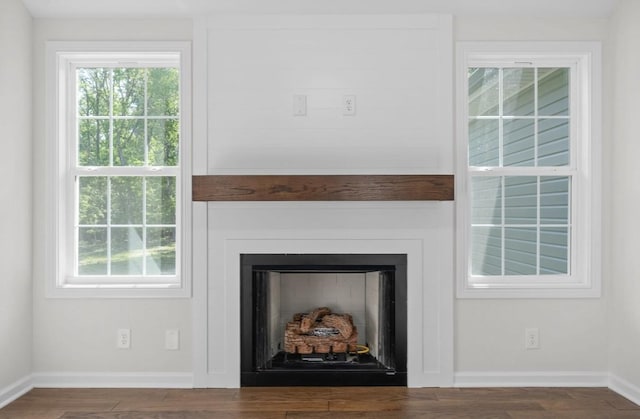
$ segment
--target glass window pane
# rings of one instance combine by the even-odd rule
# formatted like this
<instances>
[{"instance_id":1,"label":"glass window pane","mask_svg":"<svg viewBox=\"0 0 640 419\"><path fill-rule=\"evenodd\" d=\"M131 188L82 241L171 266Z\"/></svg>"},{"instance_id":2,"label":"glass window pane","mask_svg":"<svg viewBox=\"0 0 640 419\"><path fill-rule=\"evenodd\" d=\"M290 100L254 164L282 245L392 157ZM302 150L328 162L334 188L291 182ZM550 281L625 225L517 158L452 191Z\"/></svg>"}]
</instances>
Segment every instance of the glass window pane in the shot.
<instances>
[{"instance_id":1,"label":"glass window pane","mask_svg":"<svg viewBox=\"0 0 640 419\"><path fill-rule=\"evenodd\" d=\"M81 166L109 166L109 120L84 119L79 121L78 126L78 164Z\"/></svg>"},{"instance_id":2,"label":"glass window pane","mask_svg":"<svg viewBox=\"0 0 640 419\"><path fill-rule=\"evenodd\" d=\"M141 166L145 164L144 127L145 123L144 119L130 119L124 120L114 120L113 133L113 166Z\"/></svg>"},{"instance_id":3,"label":"glass window pane","mask_svg":"<svg viewBox=\"0 0 640 419\"><path fill-rule=\"evenodd\" d=\"M569 165L569 119L540 119L538 123L538 166L564 166Z\"/></svg>"},{"instance_id":4,"label":"glass window pane","mask_svg":"<svg viewBox=\"0 0 640 419\"><path fill-rule=\"evenodd\" d=\"M470 68L468 73L469 93L469 116L497 116L499 111L499 70L496 68Z\"/></svg>"},{"instance_id":5,"label":"glass window pane","mask_svg":"<svg viewBox=\"0 0 640 419\"><path fill-rule=\"evenodd\" d=\"M146 177L146 198L147 202L146 215L147 217L146 224L175 224L176 208L176 178L171 176L163 177Z\"/></svg>"},{"instance_id":6,"label":"glass window pane","mask_svg":"<svg viewBox=\"0 0 640 419\"><path fill-rule=\"evenodd\" d=\"M78 199L78 216L80 225L107 225L107 177L78 177L79 184L78 187L79 194Z\"/></svg>"},{"instance_id":7,"label":"glass window pane","mask_svg":"<svg viewBox=\"0 0 640 419\"><path fill-rule=\"evenodd\" d=\"M469 165L474 166L499 166L499 121L495 118L490 120L469 120Z\"/></svg>"},{"instance_id":8,"label":"glass window pane","mask_svg":"<svg viewBox=\"0 0 640 419\"><path fill-rule=\"evenodd\" d=\"M143 220L143 200L142 191L143 177L111 177L111 223L120 225L135 224L142 224Z\"/></svg>"},{"instance_id":9,"label":"glass window pane","mask_svg":"<svg viewBox=\"0 0 640 419\"><path fill-rule=\"evenodd\" d=\"M153 68L148 70L148 115L157 116L177 116L179 109L179 71L175 68Z\"/></svg>"},{"instance_id":10,"label":"glass window pane","mask_svg":"<svg viewBox=\"0 0 640 419\"><path fill-rule=\"evenodd\" d=\"M78 275L104 275L108 274L108 255L107 228L83 227L78 228Z\"/></svg>"},{"instance_id":11,"label":"glass window pane","mask_svg":"<svg viewBox=\"0 0 640 419\"><path fill-rule=\"evenodd\" d=\"M173 119L161 119L157 120L148 120L148 151L149 165L156 166L178 166L179 136L179 125L177 120Z\"/></svg>"},{"instance_id":12,"label":"glass window pane","mask_svg":"<svg viewBox=\"0 0 640 419\"><path fill-rule=\"evenodd\" d=\"M76 73L77 75L77 97L78 115L83 116L109 116L111 83L110 74L111 70L106 68L78 68Z\"/></svg>"},{"instance_id":13,"label":"glass window pane","mask_svg":"<svg viewBox=\"0 0 640 419\"><path fill-rule=\"evenodd\" d=\"M471 267L472 275L501 275L502 271L502 240L501 233L502 229L499 227L472 227L471 234L471 244L472 258Z\"/></svg>"},{"instance_id":14,"label":"glass window pane","mask_svg":"<svg viewBox=\"0 0 640 419\"><path fill-rule=\"evenodd\" d=\"M504 120L503 125L503 156L504 166L535 166L535 141L534 120L530 119L513 119L511 120Z\"/></svg>"},{"instance_id":15,"label":"glass window pane","mask_svg":"<svg viewBox=\"0 0 640 419\"><path fill-rule=\"evenodd\" d=\"M540 274L569 274L568 254L569 230L567 227L543 227L540 231Z\"/></svg>"},{"instance_id":16,"label":"glass window pane","mask_svg":"<svg viewBox=\"0 0 640 419\"><path fill-rule=\"evenodd\" d=\"M113 227L111 230L111 274L116 275L141 275L143 271L142 268L142 262L143 236L141 227Z\"/></svg>"},{"instance_id":17,"label":"glass window pane","mask_svg":"<svg viewBox=\"0 0 640 419\"><path fill-rule=\"evenodd\" d=\"M534 69L530 68L505 68L503 71L503 115L508 116L528 116L534 114Z\"/></svg>"},{"instance_id":18,"label":"glass window pane","mask_svg":"<svg viewBox=\"0 0 640 419\"><path fill-rule=\"evenodd\" d=\"M570 181L569 177L540 177L540 224L562 224L567 225L569 222L569 189Z\"/></svg>"},{"instance_id":19,"label":"glass window pane","mask_svg":"<svg viewBox=\"0 0 640 419\"><path fill-rule=\"evenodd\" d=\"M147 229L147 238L146 267L148 275L174 275L176 272L176 228L153 228L151 227Z\"/></svg>"},{"instance_id":20,"label":"glass window pane","mask_svg":"<svg viewBox=\"0 0 640 419\"><path fill-rule=\"evenodd\" d=\"M113 115L122 116L139 116L144 115L145 95L145 77L146 69L142 68L117 68L113 70Z\"/></svg>"},{"instance_id":21,"label":"glass window pane","mask_svg":"<svg viewBox=\"0 0 640 419\"><path fill-rule=\"evenodd\" d=\"M569 68L538 68L538 111L539 115L550 116L565 116L569 115Z\"/></svg>"},{"instance_id":22,"label":"glass window pane","mask_svg":"<svg viewBox=\"0 0 640 419\"><path fill-rule=\"evenodd\" d=\"M537 232L536 228L505 228L505 275L533 275L537 273Z\"/></svg>"},{"instance_id":23,"label":"glass window pane","mask_svg":"<svg viewBox=\"0 0 640 419\"><path fill-rule=\"evenodd\" d=\"M474 177L471 184L472 190L472 224L501 224L502 220L502 177Z\"/></svg>"},{"instance_id":24,"label":"glass window pane","mask_svg":"<svg viewBox=\"0 0 640 419\"><path fill-rule=\"evenodd\" d=\"M505 181L505 224L515 225L520 224L537 224L537 177L533 176L506 176Z\"/></svg>"}]
</instances>

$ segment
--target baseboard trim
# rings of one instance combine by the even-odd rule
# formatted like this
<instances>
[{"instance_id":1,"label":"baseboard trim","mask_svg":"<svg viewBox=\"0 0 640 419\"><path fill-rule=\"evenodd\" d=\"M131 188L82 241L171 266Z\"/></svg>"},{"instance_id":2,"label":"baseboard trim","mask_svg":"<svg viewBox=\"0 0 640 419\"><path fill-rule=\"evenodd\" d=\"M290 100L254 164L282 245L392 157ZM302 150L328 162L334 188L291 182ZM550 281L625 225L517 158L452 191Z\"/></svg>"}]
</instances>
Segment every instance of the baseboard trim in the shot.
<instances>
[{"instance_id":1,"label":"baseboard trim","mask_svg":"<svg viewBox=\"0 0 640 419\"><path fill-rule=\"evenodd\" d=\"M7 405L20 397L25 394L33 388L32 381L32 376L27 376L4 388L0 389L0 410Z\"/></svg>"},{"instance_id":2,"label":"baseboard trim","mask_svg":"<svg viewBox=\"0 0 640 419\"><path fill-rule=\"evenodd\" d=\"M69 388L73 387L84 388L193 388L193 373L112 373L104 372L82 373L58 372L52 372L48 373L33 373L33 388Z\"/></svg>"},{"instance_id":3,"label":"baseboard trim","mask_svg":"<svg viewBox=\"0 0 640 419\"><path fill-rule=\"evenodd\" d=\"M609 375L605 372L563 372L549 371L547 372L458 372L454 374L454 387L608 387L609 381Z\"/></svg>"},{"instance_id":4,"label":"baseboard trim","mask_svg":"<svg viewBox=\"0 0 640 419\"><path fill-rule=\"evenodd\" d=\"M612 374L609 381L609 388L613 391L621 395L637 405L640 405L640 387L637 386L617 376Z\"/></svg>"}]
</instances>

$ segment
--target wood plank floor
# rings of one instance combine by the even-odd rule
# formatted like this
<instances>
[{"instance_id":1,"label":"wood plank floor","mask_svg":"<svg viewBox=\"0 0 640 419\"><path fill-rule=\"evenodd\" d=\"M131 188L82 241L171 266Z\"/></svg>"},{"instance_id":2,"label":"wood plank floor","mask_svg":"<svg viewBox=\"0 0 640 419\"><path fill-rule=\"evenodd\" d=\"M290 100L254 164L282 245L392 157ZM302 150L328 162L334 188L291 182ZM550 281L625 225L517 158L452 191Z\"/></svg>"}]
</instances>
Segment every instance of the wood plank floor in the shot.
<instances>
[{"instance_id":1,"label":"wood plank floor","mask_svg":"<svg viewBox=\"0 0 640 419\"><path fill-rule=\"evenodd\" d=\"M554 418L586 419L593 418L640 418L640 407L606 388L485 388L477 389L437 388L415 389L400 387L288 387L282 388L198 389L35 389L0 410L0 419L147 419L264 418L268 419L369 418L377 419L400 418L507 418L511 419Z\"/></svg>"}]
</instances>

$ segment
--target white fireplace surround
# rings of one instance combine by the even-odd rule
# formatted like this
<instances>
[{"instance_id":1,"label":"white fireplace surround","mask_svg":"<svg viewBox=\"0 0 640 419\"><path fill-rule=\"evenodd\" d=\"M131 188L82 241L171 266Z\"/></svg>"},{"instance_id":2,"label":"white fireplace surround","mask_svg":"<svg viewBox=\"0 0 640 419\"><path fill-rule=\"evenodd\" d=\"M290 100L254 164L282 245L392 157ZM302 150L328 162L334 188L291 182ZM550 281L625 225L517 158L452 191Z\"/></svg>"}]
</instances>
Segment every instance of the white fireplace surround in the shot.
<instances>
[{"instance_id":1,"label":"white fireplace surround","mask_svg":"<svg viewBox=\"0 0 640 419\"><path fill-rule=\"evenodd\" d=\"M240 254L274 254L407 254L407 307L407 366L409 387L450 386L453 381L453 242L452 238L453 202L426 202L422 203L215 203L205 204L208 217L207 254L199 255L208 261L197 269L207 273L206 286L193 288L196 309L194 334L204 336L200 346L207 347L196 357L196 385L210 387L240 387Z\"/></svg>"}]
</instances>

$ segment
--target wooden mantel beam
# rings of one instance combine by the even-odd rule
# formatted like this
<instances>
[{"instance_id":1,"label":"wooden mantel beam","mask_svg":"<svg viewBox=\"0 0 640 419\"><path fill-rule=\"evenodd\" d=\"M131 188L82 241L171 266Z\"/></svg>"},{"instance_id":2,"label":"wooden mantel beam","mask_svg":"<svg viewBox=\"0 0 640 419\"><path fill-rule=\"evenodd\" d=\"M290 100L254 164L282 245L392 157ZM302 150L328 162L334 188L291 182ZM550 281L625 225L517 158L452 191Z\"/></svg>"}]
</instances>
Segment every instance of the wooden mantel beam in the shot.
<instances>
[{"instance_id":1,"label":"wooden mantel beam","mask_svg":"<svg viewBox=\"0 0 640 419\"><path fill-rule=\"evenodd\" d=\"M454 199L454 175L449 175L206 175L192 177L192 201L412 201L433 200L446 201Z\"/></svg>"}]
</instances>

